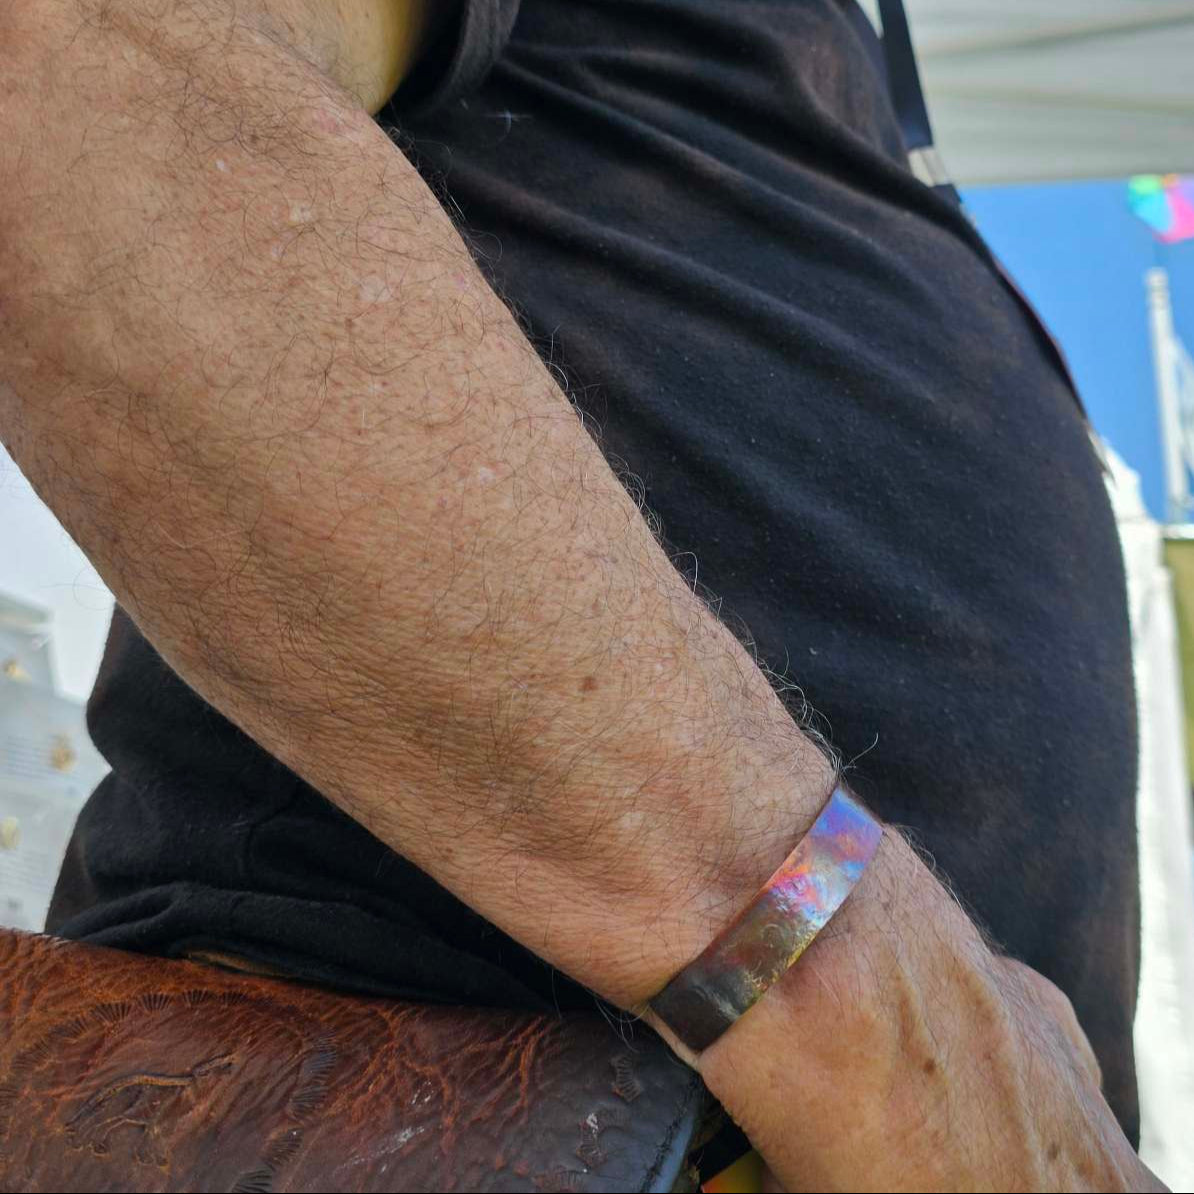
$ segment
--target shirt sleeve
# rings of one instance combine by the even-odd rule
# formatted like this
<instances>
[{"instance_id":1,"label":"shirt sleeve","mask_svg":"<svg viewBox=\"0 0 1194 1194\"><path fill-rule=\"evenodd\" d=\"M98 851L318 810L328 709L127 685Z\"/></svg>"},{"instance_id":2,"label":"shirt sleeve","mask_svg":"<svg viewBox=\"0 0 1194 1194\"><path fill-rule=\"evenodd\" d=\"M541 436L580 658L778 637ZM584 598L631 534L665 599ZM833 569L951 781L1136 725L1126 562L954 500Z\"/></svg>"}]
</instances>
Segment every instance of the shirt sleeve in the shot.
<instances>
[{"instance_id":1,"label":"shirt sleeve","mask_svg":"<svg viewBox=\"0 0 1194 1194\"><path fill-rule=\"evenodd\" d=\"M518 12L520 0L459 0L457 14L395 94L389 106L396 115L403 117L421 117L440 109L478 87L500 55L509 37Z\"/></svg>"}]
</instances>

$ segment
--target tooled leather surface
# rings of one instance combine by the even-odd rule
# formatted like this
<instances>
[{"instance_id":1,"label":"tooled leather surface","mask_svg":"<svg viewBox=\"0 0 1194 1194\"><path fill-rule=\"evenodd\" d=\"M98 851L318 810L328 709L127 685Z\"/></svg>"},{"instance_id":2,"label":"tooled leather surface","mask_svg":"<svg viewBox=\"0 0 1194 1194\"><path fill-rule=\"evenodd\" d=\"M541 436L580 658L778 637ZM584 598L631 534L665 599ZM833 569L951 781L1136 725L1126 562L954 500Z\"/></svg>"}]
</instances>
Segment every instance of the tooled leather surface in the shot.
<instances>
[{"instance_id":1,"label":"tooled leather surface","mask_svg":"<svg viewBox=\"0 0 1194 1194\"><path fill-rule=\"evenodd\" d=\"M667 1188L694 1130L702 1099L699 1081L641 1026L629 1045L600 1017L563 1017L446 1008L348 996L281 981L0 930L0 1191L34 1194L41 1191L611 1191Z\"/></svg>"}]
</instances>

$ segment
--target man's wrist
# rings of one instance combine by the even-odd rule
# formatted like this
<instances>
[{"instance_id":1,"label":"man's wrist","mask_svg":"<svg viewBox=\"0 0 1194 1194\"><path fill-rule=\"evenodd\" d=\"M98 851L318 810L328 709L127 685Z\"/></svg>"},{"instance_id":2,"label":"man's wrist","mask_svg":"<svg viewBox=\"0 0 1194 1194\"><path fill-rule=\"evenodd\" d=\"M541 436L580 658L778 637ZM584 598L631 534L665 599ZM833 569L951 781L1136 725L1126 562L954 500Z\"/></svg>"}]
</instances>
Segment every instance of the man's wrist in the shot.
<instances>
[{"instance_id":1,"label":"man's wrist","mask_svg":"<svg viewBox=\"0 0 1194 1194\"><path fill-rule=\"evenodd\" d=\"M755 1093L798 1087L810 1140L821 1134L848 1133L851 1109L905 1102L909 1129L940 1095L935 1077L946 1062L945 1053L974 1027L961 1022L962 1014L974 1013L976 1025L993 1005L995 987L990 956L977 931L896 830L887 828L875 858L842 908L788 973L746 1014L695 1061L708 1087L742 1124L756 1146L768 1153L767 1114L753 1119Z\"/></svg>"},{"instance_id":2,"label":"man's wrist","mask_svg":"<svg viewBox=\"0 0 1194 1194\"><path fill-rule=\"evenodd\" d=\"M819 1051L828 1062L849 1038L851 1054L861 1047L885 1056L923 1046L932 1051L914 1030L935 998L935 988L958 980L964 973L984 974L991 956L974 926L923 864L897 830L887 826L873 860L844 904L787 974L702 1057L702 1072L714 1068L747 1042L756 1011L768 1010L770 1017L785 1021L797 1016L803 1026L801 1036L810 1055ZM901 1000L912 1000L916 1006L900 1007Z\"/></svg>"},{"instance_id":3,"label":"man's wrist","mask_svg":"<svg viewBox=\"0 0 1194 1194\"><path fill-rule=\"evenodd\" d=\"M789 970L838 911L857 884L880 844L884 828L843 786L838 784L819 812L813 825L753 898L716 936L699 956L682 968L650 1001L646 1013L652 1024L665 1027L688 1051L699 1052L711 1046Z\"/></svg>"}]
</instances>

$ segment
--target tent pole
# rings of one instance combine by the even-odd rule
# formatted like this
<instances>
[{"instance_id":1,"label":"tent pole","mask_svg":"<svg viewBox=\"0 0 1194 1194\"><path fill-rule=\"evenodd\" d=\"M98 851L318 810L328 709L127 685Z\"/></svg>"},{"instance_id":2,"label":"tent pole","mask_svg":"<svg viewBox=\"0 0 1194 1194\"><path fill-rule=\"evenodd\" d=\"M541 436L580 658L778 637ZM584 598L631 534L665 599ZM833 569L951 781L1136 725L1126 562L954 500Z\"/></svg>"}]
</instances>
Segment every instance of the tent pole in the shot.
<instances>
[{"instance_id":1,"label":"tent pole","mask_svg":"<svg viewBox=\"0 0 1194 1194\"><path fill-rule=\"evenodd\" d=\"M1181 418L1173 358L1173 325L1168 276L1165 268L1155 267L1147 271L1145 277L1148 299L1150 329L1166 481L1167 504L1166 519L1169 524L1185 524L1189 518L1189 495L1188 476L1182 450Z\"/></svg>"}]
</instances>

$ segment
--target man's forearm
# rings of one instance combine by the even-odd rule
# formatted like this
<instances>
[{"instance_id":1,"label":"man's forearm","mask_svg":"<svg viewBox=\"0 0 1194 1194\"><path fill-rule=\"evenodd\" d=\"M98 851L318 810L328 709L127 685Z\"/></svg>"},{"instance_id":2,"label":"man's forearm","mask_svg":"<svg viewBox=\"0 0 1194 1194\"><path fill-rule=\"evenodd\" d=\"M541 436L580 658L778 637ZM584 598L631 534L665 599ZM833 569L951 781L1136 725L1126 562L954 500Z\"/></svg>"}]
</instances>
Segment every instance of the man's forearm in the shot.
<instances>
[{"instance_id":1,"label":"man's forearm","mask_svg":"<svg viewBox=\"0 0 1194 1194\"><path fill-rule=\"evenodd\" d=\"M52 0L0 10L7 60L0 95L0 362L0 430L17 460L163 656L207 699L352 815L539 954L625 1007L647 997L706 944L791 849L828 793L832 768L794 723L754 660L689 589L421 180L359 106L310 63L217 0L181 6L150 26L118 0L82 22L83 0ZM783 984L701 1059L708 1081L793 1183L806 1160L819 1189L860 1171L840 1119L853 1108L872 1139L913 1132L926 1112L946 1131L976 1025L987 1057L1021 1058L977 934L894 834L843 911ZM939 1180L960 1180L955 1152Z\"/></svg>"},{"instance_id":2,"label":"man's forearm","mask_svg":"<svg viewBox=\"0 0 1194 1194\"><path fill-rule=\"evenodd\" d=\"M439 204L374 123L316 72L214 1L173 25L142 26L130 6L108 5L105 25L80 23L62 3L57 44L43 31L28 59L54 86L5 101L4 325L4 434L16 458L159 650L196 689L331 798L531 947L613 998L632 1003L696 950L738 897L782 859L826 795L831 770L798 730L750 656L690 591L508 312L483 281Z\"/></svg>"}]
</instances>

